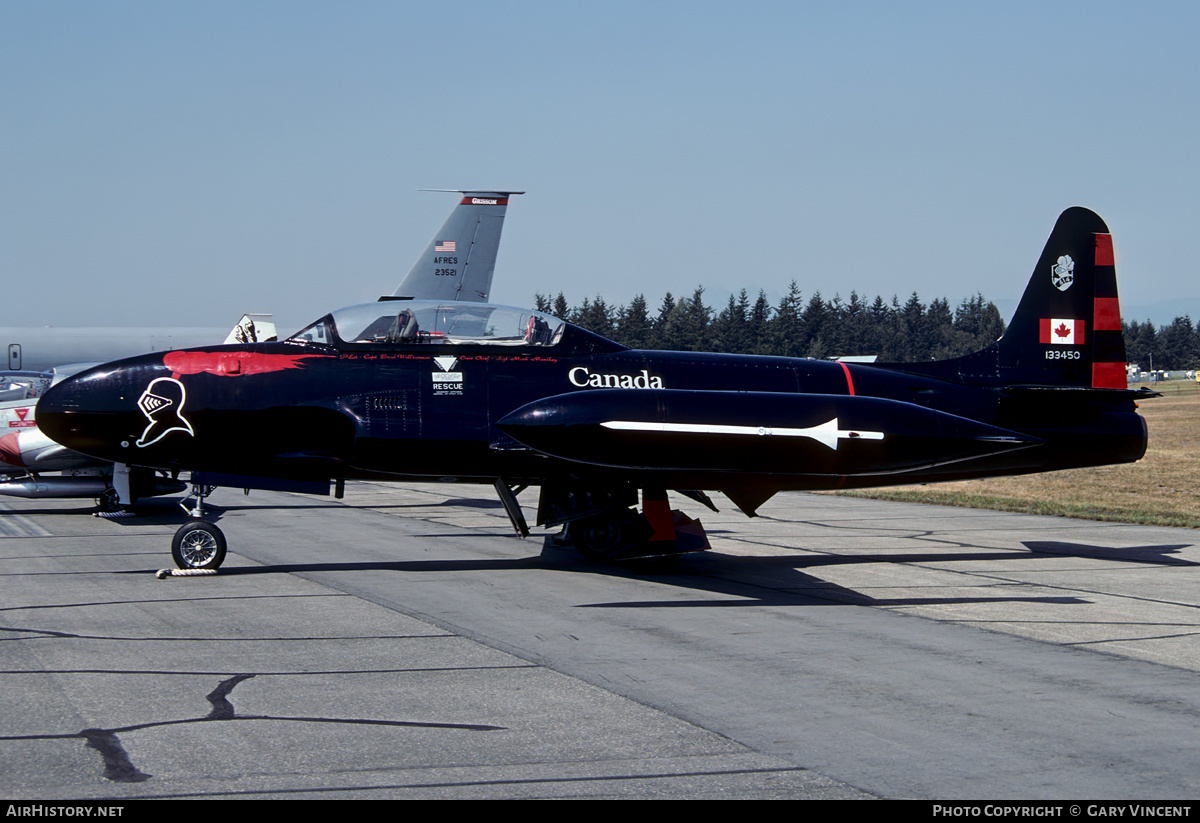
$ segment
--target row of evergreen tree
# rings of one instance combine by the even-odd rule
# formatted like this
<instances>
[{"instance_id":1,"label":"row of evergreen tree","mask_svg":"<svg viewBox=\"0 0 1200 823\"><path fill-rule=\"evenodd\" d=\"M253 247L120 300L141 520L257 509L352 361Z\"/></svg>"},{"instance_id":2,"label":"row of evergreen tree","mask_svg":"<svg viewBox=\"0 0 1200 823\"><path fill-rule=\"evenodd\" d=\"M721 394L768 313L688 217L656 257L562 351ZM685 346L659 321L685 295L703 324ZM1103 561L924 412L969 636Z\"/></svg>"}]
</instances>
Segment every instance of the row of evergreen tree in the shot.
<instances>
[{"instance_id":1,"label":"row of evergreen tree","mask_svg":"<svg viewBox=\"0 0 1200 823\"><path fill-rule=\"evenodd\" d=\"M1171 324L1157 328L1149 321L1142 323L1135 321L1123 323L1128 362L1147 370L1151 368L1167 370L1186 370L1200 368L1200 323L1193 325L1188 315L1174 318Z\"/></svg>"},{"instance_id":2,"label":"row of evergreen tree","mask_svg":"<svg viewBox=\"0 0 1200 823\"><path fill-rule=\"evenodd\" d=\"M634 348L760 354L821 358L852 355L876 355L883 362L907 362L954 357L987 347L1002 334L1006 326L996 306L979 294L963 300L953 311L944 297L923 303L915 291L903 305L894 295L889 302L878 296L868 303L853 290L847 302L836 296L827 302L817 290L805 302L795 280L778 304L772 306L762 290L753 302L744 289L718 312L705 303L703 286L677 301L669 291L653 315L643 295L636 296L628 305L614 306L598 296L571 307L562 292L552 299L539 293L535 298L536 308ZM1185 316L1157 329L1150 321L1123 323L1128 361L1149 370L1152 355L1155 368L1171 370L1200 369L1200 326Z\"/></svg>"},{"instance_id":3,"label":"row of evergreen tree","mask_svg":"<svg viewBox=\"0 0 1200 823\"><path fill-rule=\"evenodd\" d=\"M643 295L636 296L628 305L612 306L598 296L571 307L561 292L554 298L539 294L535 296L536 308L634 348L760 354L820 358L853 355L877 355L880 361L907 362L953 357L987 347L1003 333L1005 324L994 304L979 295L963 300L955 310L944 297L924 303L915 291L904 305L894 295L889 302L877 295L870 303L853 291L845 302L838 296L826 301L818 290L805 301L794 280L777 305L771 305L763 291L752 302L744 289L718 312L704 302L704 288L699 286L691 296L677 300L668 292L653 315Z\"/></svg>"}]
</instances>

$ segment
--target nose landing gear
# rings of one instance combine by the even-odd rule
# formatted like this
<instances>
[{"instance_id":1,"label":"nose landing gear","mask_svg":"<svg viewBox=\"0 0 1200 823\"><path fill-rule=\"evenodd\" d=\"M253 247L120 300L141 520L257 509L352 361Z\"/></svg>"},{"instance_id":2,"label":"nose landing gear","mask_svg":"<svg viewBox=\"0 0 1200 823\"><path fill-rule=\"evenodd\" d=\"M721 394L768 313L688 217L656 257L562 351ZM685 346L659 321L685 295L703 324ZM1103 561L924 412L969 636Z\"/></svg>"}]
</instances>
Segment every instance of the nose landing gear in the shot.
<instances>
[{"instance_id":1,"label":"nose landing gear","mask_svg":"<svg viewBox=\"0 0 1200 823\"><path fill-rule=\"evenodd\" d=\"M184 570L217 570L226 558L227 548L226 540L222 532L215 524L203 518L203 500L216 489L212 486L193 485L192 492L196 499L196 505L190 509L185 500L180 504L192 519L177 530L172 541L172 556L178 568Z\"/></svg>"},{"instance_id":2,"label":"nose landing gear","mask_svg":"<svg viewBox=\"0 0 1200 823\"><path fill-rule=\"evenodd\" d=\"M221 531L215 524L202 520L197 520L185 524L176 533L172 541L172 556L178 568L186 570L216 570L225 559L227 548L225 537Z\"/></svg>"}]
</instances>

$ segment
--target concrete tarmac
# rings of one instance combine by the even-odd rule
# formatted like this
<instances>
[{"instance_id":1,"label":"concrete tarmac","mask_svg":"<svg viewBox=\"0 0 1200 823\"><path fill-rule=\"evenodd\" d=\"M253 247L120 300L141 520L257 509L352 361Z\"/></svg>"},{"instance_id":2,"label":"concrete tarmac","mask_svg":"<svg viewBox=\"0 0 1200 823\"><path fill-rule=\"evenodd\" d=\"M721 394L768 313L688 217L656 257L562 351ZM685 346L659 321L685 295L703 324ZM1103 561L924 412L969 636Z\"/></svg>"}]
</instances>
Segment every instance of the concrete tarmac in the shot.
<instances>
[{"instance_id":1,"label":"concrete tarmac","mask_svg":"<svg viewBox=\"0 0 1200 823\"><path fill-rule=\"evenodd\" d=\"M728 505L716 515L687 500L672 502L705 522L714 551L685 558L671 573L647 574L596 566L535 536L519 541L487 486L350 484L345 500L219 490L212 507L230 542L230 557L218 576L156 580L182 513L168 500L148 507L136 518L101 520L73 501L4 501L0 515L0 797L37 799L171 797L472 798L560 797L1185 799L1200 789L1200 613L1200 551L1193 531L797 494L778 495L751 521Z\"/></svg>"}]
</instances>

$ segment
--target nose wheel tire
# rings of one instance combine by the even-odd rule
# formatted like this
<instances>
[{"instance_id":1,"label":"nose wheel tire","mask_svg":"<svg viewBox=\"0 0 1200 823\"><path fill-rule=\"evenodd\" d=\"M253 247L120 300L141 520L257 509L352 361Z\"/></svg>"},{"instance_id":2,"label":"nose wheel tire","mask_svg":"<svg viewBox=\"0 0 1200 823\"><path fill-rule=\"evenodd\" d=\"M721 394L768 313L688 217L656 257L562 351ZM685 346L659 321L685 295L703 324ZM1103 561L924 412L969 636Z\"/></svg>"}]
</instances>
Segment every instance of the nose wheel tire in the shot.
<instances>
[{"instance_id":1,"label":"nose wheel tire","mask_svg":"<svg viewBox=\"0 0 1200 823\"><path fill-rule=\"evenodd\" d=\"M104 490L97 499L98 507L101 512L115 512L120 511L120 501L118 492L114 488L110 487Z\"/></svg>"},{"instance_id":2,"label":"nose wheel tire","mask_svg":"<svg viewBox=\"0 0 1200 823\"><path fill-rule=\"evenodd\" d=\"M225 559L227 547L224 535L215 524L200 519L186 524L177 531L172 541L172 556L179 569L217 569Z\"/></svg>"}]
</instances>

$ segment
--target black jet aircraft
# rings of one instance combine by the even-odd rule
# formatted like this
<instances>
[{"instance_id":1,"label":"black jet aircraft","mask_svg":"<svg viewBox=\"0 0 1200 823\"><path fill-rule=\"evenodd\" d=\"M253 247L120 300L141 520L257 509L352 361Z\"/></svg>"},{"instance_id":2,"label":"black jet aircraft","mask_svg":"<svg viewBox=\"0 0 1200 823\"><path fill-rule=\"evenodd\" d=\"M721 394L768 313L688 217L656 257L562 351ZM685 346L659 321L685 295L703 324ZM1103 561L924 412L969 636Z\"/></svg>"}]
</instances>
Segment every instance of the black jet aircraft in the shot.
<instances>
[{"instance_id":1,"label":"black jet aircraft","mask_svg":"<svg viewBox=\"0 0 1200 823\"><path fill-rule=\"evenodd\" d=\"M1005 335L983 351L948 361L870 365L776 357L633 350L540 312L483 304L389 299L332 312L284 342L197 348L132 358L93 368L52 388L42 399L38 419L47 434L69 448L100 458L172 472L191 471L196 484L325 492L347 479L416 478L494 483L518 531L528 532L514 497L525 487L539 486L538 524L563 525L585 556L612 559L669 554L706 545L698 524L669 509L666 492L673 489L711 506L706 492L721 491L748 516L778 491L855 488L1018 474L1135 461L1144 454L1147 430L1128 389L1111 236L1104 222L1090 210L1072 207L1059 218ZM217 568L225 555L225 539L215 525L198 518L179 529L172 552L180 568Z\"/></svg>"}]
</instances>

